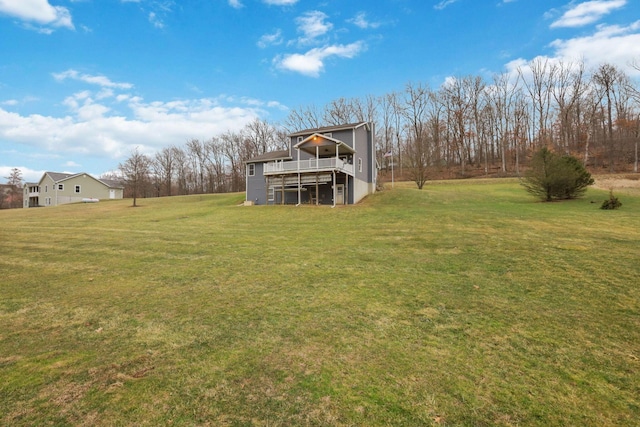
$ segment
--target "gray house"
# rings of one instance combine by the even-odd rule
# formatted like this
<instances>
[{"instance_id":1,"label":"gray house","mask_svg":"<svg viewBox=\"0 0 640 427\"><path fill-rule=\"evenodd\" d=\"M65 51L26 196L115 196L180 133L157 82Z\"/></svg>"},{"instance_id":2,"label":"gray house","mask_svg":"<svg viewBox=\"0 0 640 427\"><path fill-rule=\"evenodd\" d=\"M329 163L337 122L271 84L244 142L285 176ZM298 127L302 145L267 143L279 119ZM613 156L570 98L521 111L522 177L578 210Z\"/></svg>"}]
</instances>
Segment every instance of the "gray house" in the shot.
<instances>
[{"instance_id":1,"label":"gray house","mask_svg":"<svg viewBox=\"0 0 640 427\"><path fill-rule=\"evenodd\" d=\"M53 172L45 172L38 183L26 183L24 186L23 200L24 208L38 207L43 206L54 206L91 200L122 199L124 188L120 183L112 180L98 179L86 173L81 173L73 174Z\"/></svg>"},{"instance_id":2,"label":"gray house","mask_svg":"<svg viewBox=\"0 0 640 427\"><path fill-rule=\"evenodd\" d=\"M355 204L367 195L375 192L377 173L373 123L369 122L358 123L303 130L290 135L287 150L266 153L246 161L246 201L259 205L270 204L321 204L328 205Z\"/></svg>"}]
</instances>

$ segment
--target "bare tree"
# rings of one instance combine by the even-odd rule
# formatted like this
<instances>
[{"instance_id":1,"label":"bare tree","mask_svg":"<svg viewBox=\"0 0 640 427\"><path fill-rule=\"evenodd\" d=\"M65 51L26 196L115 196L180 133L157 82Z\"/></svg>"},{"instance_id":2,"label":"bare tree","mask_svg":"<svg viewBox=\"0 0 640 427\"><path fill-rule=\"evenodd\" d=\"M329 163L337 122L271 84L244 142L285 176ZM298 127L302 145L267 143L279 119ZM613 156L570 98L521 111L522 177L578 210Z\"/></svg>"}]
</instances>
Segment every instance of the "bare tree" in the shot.
<instances>
[{"instance_id":1,"label":"bare tree","mask_svg":"<svg viewBox=\"0 0 640 427\"><path fill-rule=\"evenodd\" d=\"M187 195L193 192L192 186L189 180L190 170L187 155L183 149L179 147L171 147L172 155L175 161L174 172L175 170L175 178L177 186L177 194L182 195Z\"/></svg>"},{"instance_id":2,"label":"bare tree","mask_svg":"<svg viewBox=\"0 0 640 427\"><path fill-rule=\"evenodd\" d=\"M353 102L344 98L340 98L332 101L324 107L323 116L323 121L326 125L333 126L355 122L356 120L356 113Z\"/></svg>"},{"instance_id":3,"label":"bare tree","mask_svg":"<svg viewBox=\"0 0 640 427\"><path fill-rule=\"evenodd\" d=\"M220 137L222 144L222 150L229 164L231 178L230 187L231 192L241 191L244 187L245 182L244 165L244 161L248 159L246 142L243 137L242 133L228 131Z\"/></svg>"},{"instance_id":4,"label":"bare tree","mask_svg":"<svg viewBox=\"0 0 640 427\"><path fill-rule=\"evenodd\" d=\"M292 109L286 119L284 124L288 132L291 133L302 130L320 128L322 121L316 106L311 105L304 107L299 107Z\"/></svg>"},{"instance_id":5,"label":"bare tree","mask_svg":"<svg viewBox=\"0 0 640 427\"><path fill-rule=\"evenodd\" d=\"M378 115L379 99L371 95L368 95L363 98L356 98L352 100L352 103L356 121L359 122L376 122Z\"/></svg>"},{"instance_id":6,"label":"bare tree","mask_svg":"<svg viewBox=\"0 0 640 427\"><path fill-rule=\"evenodd\" d=\"M418 189L422 189L427 180L427 173L429 161L429 142L427 137L426 124L426 116L429 100L430 92L429 88L420 84L417 85L409 84L405 87L403 111L409 131L406 149L410 170L411 177L416 184Z\"/></svg>"},{"instance_id":7,"label":"bare tree","mask_svg":"<svg viewBox=\"0 0 640 427\"><path fill-rule=\"evenodd\" d=\"M515 118L514 117L514 107L516 95L518 91L518 87L510 81L510 76L506 73L494 76L492 85L487 92L488 103L490 104L492 109L491 113L493 117L493 136L494 136L501 163L500 167L503 173L507 171L507 151L510 146L510 140L514 139Z\"/></svg>"},{"instance_id":8,"label":"bare tree","mask_svg":"<svg viewBox=\"0 0 640 427\"><path fill-rule=\"evenodd\" d=\"M376 129L377 133L376 140L379 141L381 154L379 151L378 162L385 165L384 160L389 159L393 160L392 156L396 151L393 146L393 132L394 130L392 121L394 106L389 96L380 97L379 103L380 107L380 120ZM390 166L386 163L387 168ZM390 155L386 155L386 153L390 153Z\"/></svg>"},{"instance_id":9,"label":"bare tree","mask_svg":"<svg viewBox=\"0 0 640 427\"><path fill-rule=\"evenodd\" d=\"M133 206L137 207L137 199L148 183L151 159L140 151L138 146L131 154L129 158L119 165L119 169L123 176L125 182L125 186L131 193L133 200Z\"/></svg>"},{"instance_id":10,"label":"bare tree","mask_svg":"<svg viewBox=\"0 0 640 427\"><path fill-rule=\"evenodd\" d=\"M166 147L156 153L153 162L155 174L157 175L159 182L161 186L159 195L170 196L172 195L172 189L174 170L176 161L175 157L176 147Z\"/></svg>"},{"instance_id":11,"label":"bare tree","mask_svg":"<svg viewBox=\"0 0 640 427\"><path fill-rule=\"evenodd\" d=\"M461 79L457 78L451 79L442 87L442 94L444 97L445 105L448 110L449 125L453 137L452 140L458 161L461 167L461 171L464 175L466 164L473 162L473 155L477 148L476 143L477 133L475 129L476 120L476 116L480 94L484 88L484 84L479 77L466 77Z\"/></svg>"},{"instance_id":12,"label":"bare tree","mask_svg":"<svg viewBox=\"0 0 640 427\"><path fill-rule=\"evenodd\" d=\"M393 138L392 145L394 144L396 148L398 166L400 174L402 175L403 167L403 143L406 127L404 124L404 115L402 95L401 93L393 92L387 95L388 102L390 103L392 109L391 124L393 131Z\"/></svg>"},{"instance_id":13,"label":"bare tree","mask_svg":"<svg viewBox=\"0 0 640 427\"><path fill-rule=\"evenodd\" d=\"M253 121L244 126L243 133L249 145L248 157L252 157L263 154L267 152L285 148L286 145L283 146L282 141L278 134L278 129L266 121L255 118Z\"/></svg>"},{"instance_id":14,"label":"bare tree","mask_svg":"<svg viewBox=\"0 0 640 427\"><path fill-rule=\"evenodd\" d=\"M546 145L549 141L549 117L551 105L551 97L554 85L555 66L549 62L549 58L536 58L527 65L531 73L530 78L524 74L528 74L518 67L518 72L523 83L529 93L534 112L537 116L537 127L532 126L533 135L532 139L537 139L540 145Z\"/></svg>"},{"instance_id":15,"label":"bare tree","mask_svg":"<svg viewBox=\"0 0 640 427\"><path fill-rule=\"evenodd\" d=\"M614 124L613 116L614 100L619 89L620 88L618 84L622 78L621 73L614 65L604 63L600 66L592 76L594 83L598 86L606 101L606 122L607 148L609 167L610 172L614 172L614 136L613 132Z\"/></svg>"},{"instance_id":16,"label":"bare tree","mask_svg":"<svg viewBox=\"0 0 640 427\"><path fill-rule=\"evenodd\" d=\"M22 183L23 183L21 170L17 168L12 168L8 177L5 178L9 187L9 191L7 195L9 200L9 208L16 208L22 206ZM4 194L0 194L0 198L4 196Z\"/></svg>"},{"instance_id":17,"label":"bare tree","mask_svg":"<svg viewBox=\"0 0 640 427\"><path fill-rule=\"evenodd\" d=\"M570 63L559 62L555 69L555 86L552 93L558 110L558 119L559 133L558 144L564 153L569 154L572 150L577 148L578 130L580 127L580 101L586 89L584 78L584 63L582 62L576 64Z\"/></svg>"},{"instance_id":18,"label":"bare tree","mask_svg":"<svg viewBox=\"0 0 640 427\"><path fill-rule=\"evenodd\" d=\"M205 193L206 191L205 184L206 164L206 148L204 143L197 139L191 139L186 144L186 152L190 162L192 177L196 193Z\"/></svg>"}]
</instances>

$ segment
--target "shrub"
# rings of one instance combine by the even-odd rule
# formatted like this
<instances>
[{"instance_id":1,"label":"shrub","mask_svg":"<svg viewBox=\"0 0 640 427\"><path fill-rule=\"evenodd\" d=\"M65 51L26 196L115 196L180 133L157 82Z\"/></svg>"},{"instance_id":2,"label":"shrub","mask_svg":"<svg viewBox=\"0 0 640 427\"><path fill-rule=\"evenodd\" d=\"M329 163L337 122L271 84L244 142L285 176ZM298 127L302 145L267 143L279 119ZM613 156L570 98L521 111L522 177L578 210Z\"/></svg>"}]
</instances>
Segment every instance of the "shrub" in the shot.
<instances>
[{"instance_id":1,"label":"shrub","mask_svg":"<svg viewBox=\"0 0 640 427\"><path fill-rule=\"evenodd\" d=\"M609 199L606 199L602 204L600 208L603 209L608 210L617 209L622 206L622 204L617 197L615 197L612 190L610 190L609 197Z\"/></svg>"},{"instance_id":2,"label":"shrub","mask_svg":"<svg viewBox=\"0 0 640 427\"><path fill-rule=\"evenodd\" d=\"M593 184L594 180L578 159L569 155L559 155L544 147L535 153L532 160L531 167L526 173L521 183L528 192L544 201L550 201L556 199L572 199L582 196L589 185Z\"/></svg>"}]
</instances>

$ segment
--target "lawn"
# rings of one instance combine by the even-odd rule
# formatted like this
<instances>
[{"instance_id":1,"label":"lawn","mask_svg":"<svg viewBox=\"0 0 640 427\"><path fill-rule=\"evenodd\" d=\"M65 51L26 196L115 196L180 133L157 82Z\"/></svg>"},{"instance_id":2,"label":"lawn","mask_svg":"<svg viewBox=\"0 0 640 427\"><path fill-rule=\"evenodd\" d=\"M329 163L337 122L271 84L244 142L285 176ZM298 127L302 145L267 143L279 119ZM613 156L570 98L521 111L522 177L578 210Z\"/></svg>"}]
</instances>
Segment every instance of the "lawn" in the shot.
<instances>
[{"instance_id":1,"label":"lawn","mask_svg":"<svg viewBox=\"0 0 640 427\"><path fill-rule=\"evenodd\" d=\"M356 426L637 425L640 413L640 194L618 191L623 207L613 212L597 209L609 192L592 188L582 200L540 204L510 179L428 183L422 191L401 183L350 207L240 206L243 194L193 196L137 200L142 207L132 208L130 200L0 212L0 425Z\"/></svg>"}]
</instances>

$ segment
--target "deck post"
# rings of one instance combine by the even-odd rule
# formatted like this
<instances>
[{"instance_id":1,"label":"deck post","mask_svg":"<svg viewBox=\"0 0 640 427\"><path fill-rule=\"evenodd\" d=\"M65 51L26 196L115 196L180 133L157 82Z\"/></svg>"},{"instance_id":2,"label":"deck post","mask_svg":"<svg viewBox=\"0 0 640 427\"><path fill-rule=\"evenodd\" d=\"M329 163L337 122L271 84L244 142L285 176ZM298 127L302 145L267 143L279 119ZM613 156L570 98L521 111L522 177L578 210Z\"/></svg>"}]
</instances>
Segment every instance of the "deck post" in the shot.
<instances>
[{"instance_id":1,"label":"deck post","mask_svg":"<svg viewBox=\"0 0 640 427\"><path fill-rule=\"evenodd\" d=\"M332 173L333 187L333 203L332 207L334 207L336 206L337 188L336 179L336 175L335 168Z\"/></svg>"},{"instance_id":2,"label":"deck post","mask_svg":"<svg viewBox=\"0 0 640 427\"><path fill-rule=\"evenodd\" d=\"M344 196L346 199L346 200L345 204L349 205L349 177L346 173L344 174L345 180L345 192Z\"/></svg>"}]
</instances>

